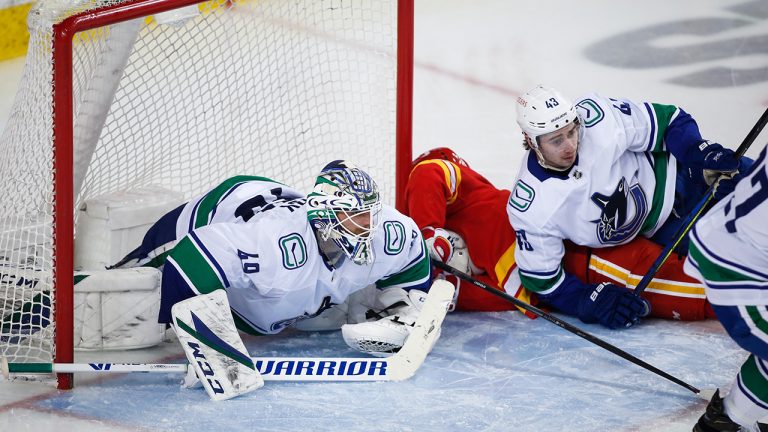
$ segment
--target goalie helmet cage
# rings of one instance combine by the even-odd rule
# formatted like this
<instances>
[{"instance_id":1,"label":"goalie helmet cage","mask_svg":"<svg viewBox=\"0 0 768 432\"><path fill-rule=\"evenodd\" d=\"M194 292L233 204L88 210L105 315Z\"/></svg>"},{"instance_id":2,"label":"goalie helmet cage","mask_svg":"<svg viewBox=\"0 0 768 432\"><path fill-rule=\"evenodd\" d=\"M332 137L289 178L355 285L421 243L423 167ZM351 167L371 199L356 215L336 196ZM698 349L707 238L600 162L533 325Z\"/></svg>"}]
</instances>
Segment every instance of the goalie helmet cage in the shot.
<instances>
[{"instance_id":1,"label":"goalie helmet cage","mask_svg":"<svg viewBox=\"0 0 768 432\"><path fill-rule=\"evenodd\" d=\"M212 0L40 0L29 14L30 42L22 81L0 143L0 289L0 355L12 362L73 362L73 260L77 211L89 197L156 184L193 197L227 177L240 174L261 175L309 191L320 168L332 159L348 159L365 168L378 182L385 200L400 205L411 162L411 120L413 56L413 0ZM57 374L58 388L72 388L71 374Z\"/></svg>"}]
</instances>

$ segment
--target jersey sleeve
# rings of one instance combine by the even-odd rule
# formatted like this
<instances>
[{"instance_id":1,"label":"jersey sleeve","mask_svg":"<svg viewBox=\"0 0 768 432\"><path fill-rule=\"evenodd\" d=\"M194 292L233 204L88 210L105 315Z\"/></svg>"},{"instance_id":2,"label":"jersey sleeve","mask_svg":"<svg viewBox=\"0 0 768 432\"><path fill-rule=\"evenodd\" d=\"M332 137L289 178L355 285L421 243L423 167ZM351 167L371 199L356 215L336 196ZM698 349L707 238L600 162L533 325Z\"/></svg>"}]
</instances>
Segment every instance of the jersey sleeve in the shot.
<instances>
[{"instance_id":1,"label":"jersey sleeve","mask_svg":"<svg viewBox=\"0 0 768 432\"><path fill-rule=\"evenodd\" d=\"M619 152L626 150L636 152L671 152L678 160L686 160L686 154L691 148L695 148L702 140L698 125L692 117L682 109L674 105L645 102L637 102L624 98L609 98L593 94L579 100L576 105L587 129L595 127L599 134L603 134L602 139L608 142L616 141L620 144Z\"/></svg>"},{"instance_id":2,"label":"jersey sleeve","mask_svg":"<svg viewBox=\"0 0 768 432\"><path fill-rule=\"evenodd\" d=\"M768 167L766 163L766 149L763 149L748 175L738 183L733 193L718 203L697 222L690 235L689 253L685 263L685 272L706 284L706 296L712 304L724 306L747 306L768 304L768 243L768 230L765 221L768 216Z\"/></svg>"},{"instance_id":3,"label":"jersey sleeve","mask_svg":"<svg viewBox=\"0 0 768 432\"><path fill-rule=\"evenodd\" d=\"M431 284L431 265L425 242L418 228L413 220L398 213L400 220L384 222L385 247L383 252L393 263L391 272L376 282L376 286L381 289L385 288L398 287L406 290L415 289L428 290ZM403 248L397 247L400 227L403 227Z\"/></svg>"},{"instance_id":4,"label":"jersey sleeve","mask_svg":"<svg viewBox=\"0 0 768 432\"><path fill-rule=\"evenodd\" d=\"M525 288L540 294L546 294L556 289L563 280L563 269L561 263L565 252L563 239L531 223L525 218L520 216L519 211L508 204L508 214L510 221L516 232L517 242L514 256L520 276L521 282Z\"/></svg>"},{"instance_id":5,"label":"jersey sleeve","mask_svg":"<svg viewBox=\"0 0 768 432\"><path fill-rule=\"evenodd\" d=\"M449 161L435 159L422 162L412 169L406 188L406 208L408 214L420 228L429 227L441 228L445 226L446 218L446 205L454 202L457 198L462 174L459 166Z\"/></svg>"}]
</instances>

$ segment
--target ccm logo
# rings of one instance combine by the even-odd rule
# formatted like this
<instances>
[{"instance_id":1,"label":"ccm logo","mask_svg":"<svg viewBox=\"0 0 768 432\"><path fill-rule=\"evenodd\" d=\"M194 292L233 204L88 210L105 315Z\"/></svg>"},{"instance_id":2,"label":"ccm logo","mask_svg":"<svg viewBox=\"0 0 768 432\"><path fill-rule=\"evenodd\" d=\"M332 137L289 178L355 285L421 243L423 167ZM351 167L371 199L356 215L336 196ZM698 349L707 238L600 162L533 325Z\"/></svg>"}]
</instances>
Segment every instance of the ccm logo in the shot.
<instances>
[{"instance_id":1,"label":"ccm logo","mask_svg":"<svg viewBox=\"0 0 768 432\"><path fill-rule=\"evenodd\" d=\"M220 382L214 378L215 373L205 357L200 350L200 346L193 342L188 342L188 346L193 349L193 355L201 369L213 392L219 394L224 393L224 390Z\"/></svg>"}]
</instances>

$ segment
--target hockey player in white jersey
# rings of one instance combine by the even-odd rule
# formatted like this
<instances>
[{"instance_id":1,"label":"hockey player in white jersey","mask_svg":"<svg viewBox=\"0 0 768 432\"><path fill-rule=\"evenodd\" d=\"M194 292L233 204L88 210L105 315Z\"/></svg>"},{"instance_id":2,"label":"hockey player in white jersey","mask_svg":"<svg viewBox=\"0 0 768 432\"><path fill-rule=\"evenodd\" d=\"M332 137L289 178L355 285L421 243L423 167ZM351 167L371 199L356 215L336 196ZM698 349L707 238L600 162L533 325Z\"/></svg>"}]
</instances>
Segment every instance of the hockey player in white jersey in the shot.
<instances>
[{"instance_id":1,"label":"hockey player in white jersey","mask_svg":"<svg viewBox=\"0 0 768 432\"><path fill-rule=\"evenodd\" d=\"M168 256L163 271L160 322L171 323L171 308L175 304L189 298L222 289L226 291L233 317L241 330L261 334L274 334L292 324L318 315L335 304L340 304L350 295L372 284L382 291L379 301L387 300L388 306L374 326L387 336L375 343L363 339L357 325L369 331L371 322L345 327L345 341L354 348L375 354L394 352L402 345L418 314L419 305L430 285L430 264L420 232L414 222L390 206L382 204L375 181L365 172L342 161L334 161L323 169L312 192L305 198L290 200L276 200L249 219L246 223L222 222L195 228L179 241Z\"/></svg>"},{"instance_id":2,"label":"hockey player in white jersey","mask_svg":"<svg viewBox=\"0 0 768 432\"><path fill-rule=\"evenodd\" d=\"M110 267L111 269L147 266L159 268L164 264L166 256L175 245L177 241L193 230L206 225L224 222L240 223L249 221L255 214L263 210L267 210L278 204L304 197L299 191L271 179L263 177L242 175L229 178L210 190L167 213L154 224L143 238L142 244L117 263Z\"/></svg>"},{"instance_id":3,"label":"hockey player in white jersey","mask_svg":"<svg viewBox=\"0 0 768 432\"><path fill-rule=\"evenodd\" d=\"M768 223L768 166L766 162L766 149L763 149L749 174L737 184L734 192L718 203L696 223L690 234L689 253L685 263L685 271L705 284L707 296L721 322L732 338L750 354L737 375L728 395L723 399L716 394L693 430L699 432L737 431L768 432Z\"/></svg>"},{"instance_id":4,"label":"hockey player in white jersey","mask_svg":"<svg viewBox=\"0 0 768 432\"><path fill-rule=\"evenodd\" d=\"M524 144L529 151L523 162L507 206L508 217L517 234L516 260L523 285L538 294L541 300L588 323L598 322L610 328L630 327L650 312L650 305L628 290L608 284L587 285L563 270L564 241L595 248L625 244L639 234L665 245L677 230L677 224L704 194L709 179L723 173L734 175L739 171L740 163L729 149L702 139L695 121L683 110L675 106L650 103L638 103L591 94L572 103L555 90L538 86L517 99L517 120L523 132ZM733 189L736 179L725 179L717 186L718 198Z\"/></svg>"}]
</instances>

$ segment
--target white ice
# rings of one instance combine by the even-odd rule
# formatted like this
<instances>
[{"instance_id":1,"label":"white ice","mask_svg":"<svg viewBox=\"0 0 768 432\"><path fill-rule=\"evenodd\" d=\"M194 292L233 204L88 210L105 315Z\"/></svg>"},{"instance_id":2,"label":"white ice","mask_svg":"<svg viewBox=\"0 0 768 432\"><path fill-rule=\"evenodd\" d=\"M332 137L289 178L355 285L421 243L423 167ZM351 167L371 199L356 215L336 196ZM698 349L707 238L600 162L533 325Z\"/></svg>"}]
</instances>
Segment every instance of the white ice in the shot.
<instances>
[{"instance_id":1,"label":"white ice","mask_svg":"<svg viewBox=\"0 0 768 432\"><path fill-rule=\"evenodd\" d=\"M270 383L250 395L220 403L210 402L203 391L179 389L180 376L152 374L77 376L75 390L60 392L41 384L0 383L0 431L156 431L239 430L456 431L689 431L707 404L691 392L541 319L531 321L516 312L496 313L452 313L446 319L440 341L412 380L396 383ZM521 156L520 133L514 122L514 99L519 93L540 82L555 87L573 97L595 90L605 94L679 105L695 116L705 137L735 149L768 104L768 1L648 0L642 2L466 0L417 0L416 5L414 152L437 146L451 146L498 186L511 186ZM698 388L728 388L746 354L731 341L717 321L686 323L650 319L627 331L611 331L564 317L585 330ZM337 333L302 333L289 331L277 336L246 340L253 356L352 356ZM78 354L77 361L183 362L183 356L173 341L154 349L120 353ZM0 62L0 126L4 125L21 73L23 60ZM766 142L764 134L747 154L754 156Z\"/></svg>"}]
</instances>

